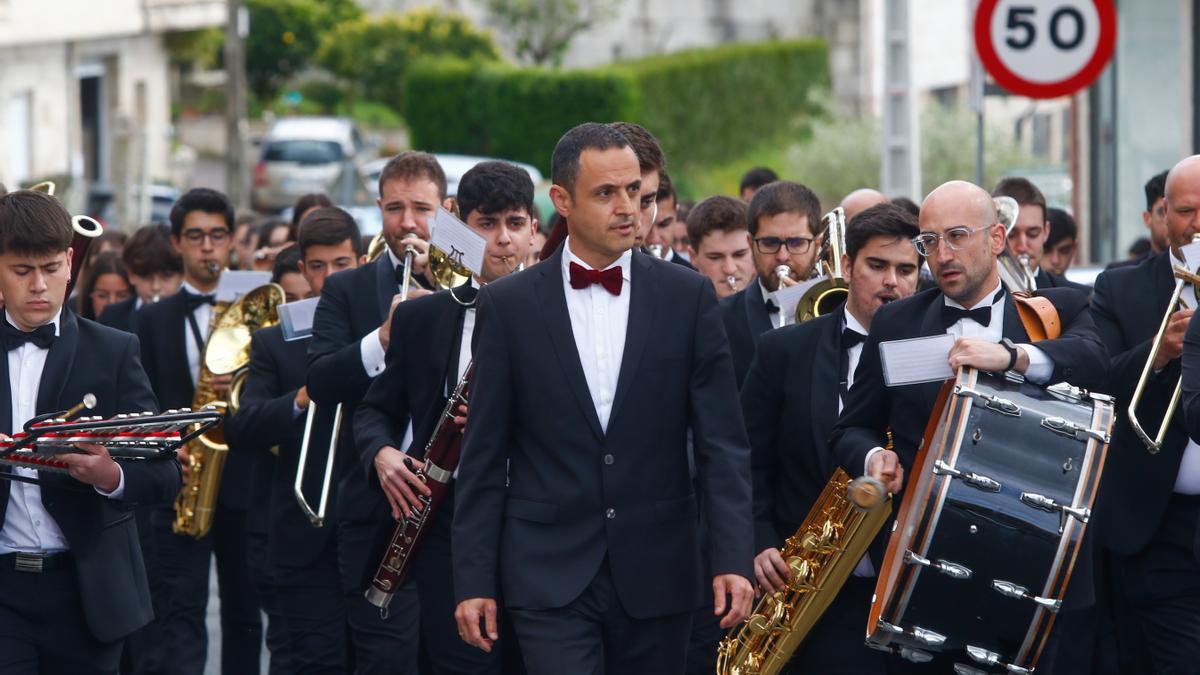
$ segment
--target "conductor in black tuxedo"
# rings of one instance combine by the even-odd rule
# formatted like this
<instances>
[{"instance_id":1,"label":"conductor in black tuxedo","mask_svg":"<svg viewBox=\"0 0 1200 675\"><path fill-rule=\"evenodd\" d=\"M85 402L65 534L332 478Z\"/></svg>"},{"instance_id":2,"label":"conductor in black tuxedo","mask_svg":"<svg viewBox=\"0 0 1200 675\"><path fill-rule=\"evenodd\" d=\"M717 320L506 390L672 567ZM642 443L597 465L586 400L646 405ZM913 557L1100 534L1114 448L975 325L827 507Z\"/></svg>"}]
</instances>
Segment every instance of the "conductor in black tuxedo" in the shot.
<instances>
[{"instance_id":1,"label":"conductor in black tuxedo","mask_svg":"<svg viewBox=\"0 0 1200 675\"><path fill-rule=\"evenodd\" d=\"M100 323L129 332L137 332L137 311L146 304L151 304L176 293L182 281L182 258L171 244L169 227L162 224L141 226L129 239L121 253L130 281L136 292L133 298L107 306L99 318Z\"/></svg>"},{"instance_id":2,"label":"conductor in black tuxedo","mask_svg":"<svg viewBox=\"0 0 1200 675\"><path fill-rule=\"evenodd\" d=\"M920 261L911 240L919 233L916 218L900 207L887 203L867 208L848 223L845 235L846 249L842 263L850 289L846 304L835 312L764 334L741 391L742 408L751 445L755 523L755 573L759 586L768 592L783 590L790 572L778 549L798 530L838 464L828 445L829 434L842 407L876 310L888 303L911 296L916 288ZM875 583L874 569L864 558L788 665L792 672L859 675L885 672L885 654L863 646L863 630Z\"/></svg>"},{"instance_id":3,"label":"conductor in black tuxedo","mask_svg":"<svg viewBox=\"0 0 1200 675\"><path fill-rule=\"evenodd\" d=\"M475 295L479 287L507 275L519 266L536 227L531 214L535 186L525 171L504 161L481 162L463 175L457 190L458 207L467 225L488 240L481 274L469 283L400 305L393 314L392 335L385 372L374 381L356 412L355 429L361 469L366 471L371 490L383 490L391 509L380 513L385 539L396 528L396 519L421 506L417 496L429 491L409 467L412 458L421 459L443 412L448 396L465 374L472 357L471 339L476 325ZM453 481L416 553L406 585L416 585L419 605L410 607L391 606L390 610L419 613L420 633L434 673L502 673L502 664L499 651L484 652L467 645L457 634L451 562L451 525L455 508ZM394 663L397 672L415 672L416 664ZM411 442L405 442L407 429L411 429Z\"/></svg>"},{"instance_id":4,"label":"conductor in black tuxedo","mask_svg":"<svg viewBox=\"0 0 1200 675\"><path fill-rule=\"evenodd\" d=\"M730 343L737 380L740 387L752 361L759 336L769 330L786 324L775 291L796 284L811 277L820 246L817 237L820 224L820 202L814 193L802 184L784 181L776 181L760 188L751 199L748 210L748 222L752 256L758 281L749 283L744 289L721 300L721 314ZM783 277L777 273L781 266L787 266L787 272Z\"/></svg>"},{"instance_id":5,"label":"conductor in black tuxedo","mask_svg":"<svg viewBox=\"0 0 1200 675\"><path fill-rule=\"evenodd\" d=\"M1025 260L1034 277L1036 289L1057 288L1071 288L1090 294L1090 289L1085 285L1069 281L1066 277L1048 272L1041 264L1045 251L1045 245L1050 233L1050 227L1045 196L1030 180L1022 177L1009 177L1001 180L992 191L993 196L1008 196L1017 201L1019 208L1017 220L1007 238L1007 247L1011 254L1019 260Z\"/></svg>"},{"instance_id":6,"label":"conductor in black tuxedo","mask_svg":"<svg viewBox=\"0 0 1200 675\"><path fill-rule=\"evenodd\" d=\"M69 476L4 466L0 472L42 481L36 484L0 479L0 673L117 673L123 638L151 620L152 610L132 505L170 503L180 486L180 471L176 461L114 461L102 445L79 445L80 453L59 456L70 465ZM90 393L98 399L94 414L110 417L118 413L157 410L157 403L140 363L137 338L75 316L63 303L71 267L69 248L73 235L70 216L54 198L39 192L17 191L0 198L0 290L5 300L0 336L8 356L0 361L4 385L0 389L0 433L12 435L34 416L72 407Z\"/></svg>"},{"instance_id":7,"label":"conductor in black tuxedo","mask_svg":"<svg viewBox=\"0 0 1200 675\"><path fill-rule=\"evenodd\" d=\"M314 319L306 384L308 395L317 406L332 411L340 402L344 417L338 453L348 457L354 455L354 411L374 378L383 373L395 306L399 306L405 247L411 245L419 252L412 263L413 279L408 296L411 300L429 294L432 284L427 271L428 221L445 198L446 176L432 154L410 150L395 157L381 170L379 206L383 215L383 236L388 246L375 261L331 275L324 283ZM364 599L363 592L378 560L371 560L377 542L380 514L388 513L388 505L381 492L368 489L366 471L353 470L354 464L340 475L337 498L338 566L347 609L356 673L395 673L392 663L410 663L418 647L408 638L416 631L417 614L396 611L382 619L379 610Z\"/></svg>"},{"instance_id":8,"label":"conductor in black tuxedo","mask_svg":"<svg viewBox=\"0 0 1200 675\"><path fill-rule=\"evenodd\" d=\"M1151 437L1156 434L1182 371L1184 393L1181 409L1170 420L1161 450L1153 455L1135 434L1123 405L1116 423L1094 515L1102 544L1113 554L1115 575L1126 610L1118 619L1118 630L1127 625L1146 648L1138 667L1161 672L1193 672L1200 659L1200 446L1197 362L1196 338L1192 308L1174 309L1136 414ZM1175 283L1172 267L1196 264L1181 259L1179 249L1188 244L1200 230L1196 216L1200 203L1200 155L1181 160L1170 170L1165 185L1166 230L1169 247L1135 265L1106 270L1097 278L1093 312L1101 336L1111 355L1112 394L1128 403L1150 353L1151 342L1167 310ZM1118 632L1123 662L1130 663L1129 642ZM1191 308L1196 307L1190 286L1182 296Z\"/></svg>"},{"instance_id":9,"label":"conductor in black tuxedo","mask_svg":"<svg viewBox=\"0 0 1200 675\"><path fill-rule=\"evenodd\" d=\"M734 625L748 614L753 592L749 450L741 420L732 369L712 285L706 278L633 250L641 172L628 141L610 126L588 123L568 131L558 142L552 160L552 199L568 223L569 237L550 258L528 271L490 284L480 291L473 352L476 362L453 520L454 578L459 632L468 643L490 651L498 637L497 598L503 598L530 673L681 673L694 609L700 608L703 586L711 583L723 628ZM689 426L693 432L696 478L689 475L687 444ZM711 532L709 551L699 549L700 517ZM701 578L706 558L713 578ZM705 511L698 514L696 485Z\"/></svg>"},{"instance_id":10,"label":"conductor in black tuxedo","mask_svg":"<svg viewBox=\"0 0 1200 675\"><path fill-rule=\"evenodd\" d=\"M222 673L257 674L263 638L260 607L248 566L245 525L250 489L251 458L245 453L232 452L227 458L221 480L211 532L198 539L174 533L175 510L171 505L155 510L150 516L156 565L151 580L155 597L158 667L170 673L203 673L207 654L206 609L209 597L210 567L215 556L220 598ZM221 192L197 187L182 195L171 210L171 242L183 260L183 283L179 292L163 300L143 306L138 315L137 328L144 367L160 403L166 408L191 408L214 310L215 292L232 243L234 208ZM231 377L227 375L212 379L217 396L227 393Z\"/></svg>"}]
</instances>

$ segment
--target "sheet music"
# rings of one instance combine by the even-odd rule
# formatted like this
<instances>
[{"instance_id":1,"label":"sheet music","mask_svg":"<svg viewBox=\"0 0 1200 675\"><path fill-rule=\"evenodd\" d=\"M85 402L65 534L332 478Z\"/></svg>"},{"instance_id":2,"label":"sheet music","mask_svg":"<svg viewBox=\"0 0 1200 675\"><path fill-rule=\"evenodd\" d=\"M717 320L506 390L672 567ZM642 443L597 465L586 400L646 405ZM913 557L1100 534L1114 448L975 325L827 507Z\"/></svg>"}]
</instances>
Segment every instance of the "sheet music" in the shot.
<instances>
[{"instance_id":1,"label":"sheet music","mask_svg":"<svg viewBox=\"0 0 1200 675\"><path fill-rule=\"evenodd\" d=\"M313 322L316 307L319 301L319 297L315 297L283 304L277 307L282 333L285 341L292 341L311 337L313 330Z\"/></svg>"},{"instance_id":2,"label":"sheet music","mask_svg":"<svg viewBox=\"0 0 1200 675\"><path fill-rule=\"evenodd\" d=\"M1194 272L1200 269L1200 242L1193 242L1181 248L1183 259L1188 270Z\"/></svg>"},{"instance_id":3,"label":"sheet music","mask_svg":"<svg viewBox=\"0 0 1200 675\"><path fill-rule=\"evenodd\" d=\"M271 272L227 270L221 274L218 286L215 292L217 302L233 302L248 292L271 282Z\"/></svg>"},{"instance_id":4,"label":"sheet music","mask_svg":"<svg viewBox=\"0 0 1200 675\"><path fill-rule=\"evenodd\" d=\"M954 377L954 373L948 362L948 355L956 340L954 335L947 333L933 336L890 341L880 343L880 355L885 383L889 387L939 381Z\"/></svg>"},{"instance_id":5,"label":"sheet music","mask_svg":"<svg viewBox=\"0 0 1200 675\"><path fill-rule=\"evenodd\" d=\"M443 252L451 259L461 264L475 274L481 275L487 240L444 208L440 206L433 221L430 225L431 244Z\"/></svg>"},{"instance_id":6,"label":"sheet music","mask_svg":"<svg viewBox=\"0 0 1200 675\"><path fill-rule=\"evenodd\" d=\"M800 282L793 286L787 287L780 286L774 293L776 301L779 304L781 313L787 317L794 317L798 304L807 290L818 283L829 278L823 275L815 278Z\"/></svg>"}]
</instances>

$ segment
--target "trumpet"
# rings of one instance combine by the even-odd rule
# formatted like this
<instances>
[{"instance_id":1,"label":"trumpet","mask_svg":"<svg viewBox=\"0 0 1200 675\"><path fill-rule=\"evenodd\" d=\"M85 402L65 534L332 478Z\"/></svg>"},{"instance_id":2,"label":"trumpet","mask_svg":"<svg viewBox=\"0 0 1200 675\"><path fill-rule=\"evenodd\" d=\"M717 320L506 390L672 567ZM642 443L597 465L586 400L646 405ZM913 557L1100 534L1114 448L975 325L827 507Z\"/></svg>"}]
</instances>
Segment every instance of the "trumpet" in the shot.
<instances>
[{"instance_id":1,"label":"trumpet","mask_svg":"<svg viewBox=\"0 0 1200 675\"><path fill-rule=\"evenodd\" d=\"M1177 380L1166 410L1155 434L1152 438L1138 417L1138 410L1146 387L1154 369L1154 364L1160 350L1172 316L1176 311L1200 306L1200 276L1194 271L1181 266L1174 266L1173 273L1176 280L1174 290L1158 330L1153 339L1149 356L1146 361L1127 410L1131 426L1150 454L1159 454L1170 422L1174 416L1181 398L1182 386L1182 376ZM1191 295L1194 299L1194 305L1190 307L1184 296L1187 286L1191 287ZM1200 241L1200 234L1194 236L1193 241Z\"/></svg>"}]
</instances>

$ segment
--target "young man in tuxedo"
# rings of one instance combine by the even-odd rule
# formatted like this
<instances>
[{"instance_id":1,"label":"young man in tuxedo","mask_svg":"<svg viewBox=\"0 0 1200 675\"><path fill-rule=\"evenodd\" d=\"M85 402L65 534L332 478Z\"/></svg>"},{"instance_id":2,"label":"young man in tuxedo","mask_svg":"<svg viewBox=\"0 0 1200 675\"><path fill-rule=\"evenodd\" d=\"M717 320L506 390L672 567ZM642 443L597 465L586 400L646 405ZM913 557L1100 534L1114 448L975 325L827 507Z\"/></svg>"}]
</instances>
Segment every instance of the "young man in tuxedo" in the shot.
<instances>
[{"instance_id":1,"label":"young man in tuxedo","mask_svg":"<svg viewBox=\"0 0 1200 675\"><path fill-rule=\"evenodd\" d=\"M260 607L248 569L245 528L250 489L250 456L234 451L225 463L211 532L200 538L173 533L174 509L171 505L151 512L156 569L150 571L155 596L157 643L160 666L171 673L203 673L207 649L206 609L209 597L210 564L215 555L220 597L222 637L222 671L227 674L258 673L262 639ZM141 343L143 364L160 403L166 409L192 407L214 309L215 292L233 240L234 210L227 198L217 191L198 187L183 194L171 210L171 242L183 260L183 283L178 294L142 307L137 317L137 334ZM227 393L231 376L213 378L214 389L220 397ZM186 467L186 452L180 455Z\"/></svg>"},{"instance_id":2,"label":"young man in tuxedo","mask_svg":"<svg viewBox=\"0 0 1200 675\"><path fill-rule=\"evenodd\" d=\"M473 282L398 306L393 317L392 336L385 372L374 381L356 412L355 425L359 458L373 490L383 490L391 509L379 514L384 541L396 526L396 520L422 507L417 497L429 491L410 469L414 457L419 461L445 407L447 396L463 376L471 360L471 345L476 316L473 300L478 288L512 272L519 264L535 228L530 212L535 189L526 172L506 162L482 162L463 175L458 187L458 206L466 224L487 239L483 271ZM418 603L405 608L393 601L391 611L416 612L420 617L420 633L434 673L501 673L501 653L480 651L464 643L456 633L450 547L451 526L455 505L453 482L417 552L407 586L415 586ZM396 663L397 672L415 671L416 663Z\"/></svg>"},{"instance_id":3,"label":"young man in tuxedo","mask_svg":"<svg viewBox=\"0 0 1200 675\"><path fill-rule=\"evenodd\" d=\"M1195 304L1190 284L1183 292L1188 308L1168 306L1176 282L1172 267L1195 265L1195 261L1182 261L1180 252L1200 231L1196 216L1200 203L1200 155L1190 156L1175 164L1165 181L1167 249L1132 265L1106 270L1096 280L1092 311L1100 335L1109 351L1111 393L1128 405L1150 355L1151 343L1168 308L1173 311L1136 413L1149 435L1156 435L1181 375L1182 353L1183 404L1169 420L1163 444L1153 455L1136 435L1124 406L1119 409L1094 515L1099 541L1110 554L1117 585L1116 598L1126 604L1116 623L1123 667L1159 672L1190 672L1200 660L1200 493L1200 433L1196 433L1200 412L1197 406L1196 329L1191 325ZM1145 650L1140 655L1129 647L1139 641Z\"/></svg>"},{"instance_id":4,"label":"young man in tuxedo","mask_svg":"<svg viewBox=\"0 0 1200 675\"><path fill-rule=\"evenodd\" d=\"M1066 287L1088 292L1087 287L1070 281L1062 276L1051 274L1042 268L1041 263L1050 229L1045 198L1040 190L1028 179L1020 177L1009 177L1001 180L992 191L992 197L1005 196L1012 197L1019 205L1018 219L1007 237L1007 248L1015 258L1027 258L1029 269L1033 272L1036 289Z\"/></svg>"},{"instance_id":5,"label":"young man in tuxedo","mask_svg":"<svg viewBox=\"0 0 1200 675\"><path fill-rule=\"evenodd\" d=\"M690 257L697 271L709 279L718 298L725 298L745 288L752 283L754 272L750 240L747 230L747 217L746 204L736 199L725 196L716 196L706 199L692 209L687 216L687 223Z\"/></svg>"},{"instance_id":6,"label":"young man in tuxedo","mask_svg":"<svg viewBox=\"0 0 1200 675\"><path fill-rule=\"evenodd\" d=\"M272 672L341 674L349 669L345 597L338 571L337 545L336 484L332 485L323 527L314 527L297 502L293 490L309 402L305 383L308 367L308 339L285 341L281 325L258 330L252 338L250 368L238 412L231 418L227 430L242 450L250 450L266 461L259 463L258 490L266 530L265 572L270 588L264 603L270 620L267 636ZM329 274L358 267L361 242L357 225L349 214L338 208L316 208L300 222L298 245L281 252L276 264L294 249L300 259L289 267L288 277L300 277L309 298L319 295ZM315 510L320 496L334 407L318 407L312 430L304 484L305 494ZM353 464L347 456L336 458L335 475L341 477Z\"/></svg>"},{"instance_id":7,"label":"young man in tuxedo","mask_svg":"<svg viewBox=\"0 0 1200 675\"><path fill-rule=\"evenodd\" d=\"M637 156L641 173L641 190L639 196L639 215L635 246L644 251L650 232L654 229L657 218L658 193L662 183L666 162L664 154L656 138L643 126L628 122L615 122L610 125L628 140Z\"/></svg>"},{"instance_id":8,"label":"young man in tuxedo","mask_svg":"<svg viewBox=\"0 0 1200 675\"><path fill-rule=\"evenodd\" d=\"M137 312L142 306L173 295L177 292L182 281L182 259L171 244L169 227L160 224L141 226L129 239L122 251L121 255L128 271L129 279L136 292L135 296L107 307L98 319L100 323L129 332L137 332Z\"/></svg>"},{"instance_id":9,"label":"young man in tuxedo","mask_svg":"<svg viewBox=\"0 0 1200 675\"><path fill-rule=\"evenodd\" d=\"M180 487L180 471L176 461L115 461L102 445L78 445L79 453L58 456L70 466L68 475L5 467L0 472L38 481L33 483L0 480L0 672L76 675L82 673L117 673L123 639L154 616L131 507L136 504L169 504ZM63 304L72 263L69 249L73 236L70 216L54 198L34 191L17 191L0 197L0 291L5 299L0 338L6 348L4 402L0 407L0 433L7 437L19 431L34 416L74 407L87 394L94 394L98 403L92 414L104 416L157 410L155 398L139 360L137 338L76 316Z\"/></svg>"},{"instance_id":10,"label":"young man in tuxedo","mask_svg":"<svg viewBox=\"0 0 1200 675\"><path fill-rule=\"evenodd\" d=\"M654 225L647 234L645 247L658 246L662 252L661 256L664 260L695 270L694 266L674 248L674 233L677 223L678 206L677 195L668 174L662 172L657 198L657 216Z\"/></svg>"},{"instance_id":11,"label":"young man in tuxedo","mask_svg":"<svg viewBox=\"0 0 1200 675\"><path fill-rule=\"evenodd\" d=\"M410 244L419 251L412 265L414 279L410 287L409 300L428 294L427 256L429 231L428 222L445 198L446 178L433 155L412 150L394 157L381 172L379 204L383 215L383 235L387 243L386 251L376 260L329 277L323 284L308 351L309 365L305 391L320 409L331 411L341 402L344 415L338 453L346 458L354 454L354 411L373 380L384 371L386 350L390 344L393 311L400 302L405 247ZM363 593L377 560L370 560L377 546L379 515L388 511L388 505L382 494L368 489L367 472L348 470L341 475L337 498L337 529L338 565L351 631L351 648L357 673L392 673L392 662L406 662L417 647L409 641L418 617L398 611L381 618L379 609L365 600Z\"/></svg>"},{"instance_id":12,"label":"young man in tuxedo","mask_svg":"<svg viewBox=\"0 0 1200 675\"><path fill-rule=\"evenodd\" d=\"M755 524L755 576L764 593L783 590L790 572L778 549L801 526L838 464L828 444L829 433L842 407L876 311L886 304L912 295L916 289L920 259L910 240L919 234L916 218L896 205L882 204L866 209L848 223L845 236L847 248L842 261L849 287L847 302L835 312L764 334L741 391L742 407L751 444ZM863 646L862 634L875 583L874 567L864 558L795 655L789 667L797 672L857 675L885 672L884 654Z\"/></svg>"},{"instance_id":13,"label":"young man in tuxedo","mask_svg":"<svg viewBox=\"0 0 1200 675\"><path fill-rule=\"evenodd\" d=\"M527 272L486 285L479 294L471 401L457 486L452 538L457 627L466 642L490 651L499 637L497 606L502 596L530 673L682 673L693 611L701 606L702 586L711 583L723 628L747 616L753 594L750 581L752 557L748 448L739 414L732 368L712 287L705 279L633 249L641 181L637 158L626 139L608 125L583 123L559 140L552 159L552 199L569 226L569 236L550 258ZM699 517L707 519L711 548L699 550ZM687 429L693 430L696 477L690 476ZM703 515L698 510L694 486L699 486ZM701 578L707 558L712 579Z\"/></svg>"},{"instance_id":14,"label":"young man in tuxedo","mask_svg":"<svg viewBox=\"0 0 1200 675\"><path fill-rule=\"evenodd\" d=\"M740 291L721 300L721 314L730 343L737 380L741 386L754 354L756 341L763 332L782 326L784 318L774 294L778 290L810 278L819 252L820 203L815 194L805 186L793 182L777 181L764 186L756 192L749 205L747 215L748 231L751 242L751 254L757 279ZM789 267L789 273L782 278L775 271L781 264Z\"/></svg>"}]
</instances>

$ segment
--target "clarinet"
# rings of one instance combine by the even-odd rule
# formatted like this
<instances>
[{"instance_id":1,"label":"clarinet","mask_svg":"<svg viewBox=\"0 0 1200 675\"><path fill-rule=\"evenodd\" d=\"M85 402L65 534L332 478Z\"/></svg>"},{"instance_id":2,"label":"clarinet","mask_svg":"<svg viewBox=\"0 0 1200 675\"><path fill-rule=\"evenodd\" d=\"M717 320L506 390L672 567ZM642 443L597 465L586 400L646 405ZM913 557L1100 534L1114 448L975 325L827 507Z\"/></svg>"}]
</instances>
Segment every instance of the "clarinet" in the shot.
<instances>
[{"instance_id":1,"label":"clarinet","mask_svg":"<svg viewBox=\"0 0 1200 675\"><path fill-rule=\"evenodd\" d=\"M458 405L467 403L467 391L472 369L470 364L450 396L425 450L424 464L416 470L416 476L430 488L429 496L418 495L422 505L421 510L399 520L389 540L381 562L365 592L366 600L380 609L381 615L386 619L389 605L394 593L401 585L409 569L414 552L432 521L441 502L445 495L459 462L463 431L454 423L455 411Z\"/></svg>"}]
</instances>

